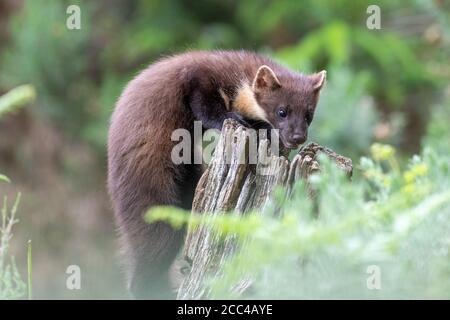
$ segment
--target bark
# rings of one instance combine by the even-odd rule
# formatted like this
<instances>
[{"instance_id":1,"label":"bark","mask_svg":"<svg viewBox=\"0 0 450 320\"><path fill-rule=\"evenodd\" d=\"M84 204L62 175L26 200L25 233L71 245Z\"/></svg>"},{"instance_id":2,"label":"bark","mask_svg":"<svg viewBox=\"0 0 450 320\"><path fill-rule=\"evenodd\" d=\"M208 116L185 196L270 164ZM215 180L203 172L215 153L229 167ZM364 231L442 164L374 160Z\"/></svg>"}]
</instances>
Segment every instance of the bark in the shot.
<instances>
[{"instance_id":1,"label":"bark","mask_svg":"<svg viewBox=\"0 0 450 320\"><path fill-rule=\"evenodd\" d=\"M193 212L214 216L229 210L229 214L241 215L253 209L261 208L267 204L273 190L276 185L284 186L288 197L293 184L299 179L307 179L313 173L319 170L318 154L323 153L331 159L351 177L352 171L352 164L351 160L315 143L311 143L301 148L290 162L284 155L278 156L271 151L268 140L260 140L257 152L257 161L251 157L252 145L248 130L233 120L229 119L225 121L221 135L211 162L198 183L193 202ZM205 278L221 274L221 268L227 259L235 251L236 243L232 235L224 238L203 225L188 233L184 247L184 261L189 267L178 291L178 299L197 299L208 298L209 291L205 282ZM244 279L233 289L243 293L251 283L251 279ZM310 195L314 194L314 190L310 190Z\"/></svg>"}]
</instances>

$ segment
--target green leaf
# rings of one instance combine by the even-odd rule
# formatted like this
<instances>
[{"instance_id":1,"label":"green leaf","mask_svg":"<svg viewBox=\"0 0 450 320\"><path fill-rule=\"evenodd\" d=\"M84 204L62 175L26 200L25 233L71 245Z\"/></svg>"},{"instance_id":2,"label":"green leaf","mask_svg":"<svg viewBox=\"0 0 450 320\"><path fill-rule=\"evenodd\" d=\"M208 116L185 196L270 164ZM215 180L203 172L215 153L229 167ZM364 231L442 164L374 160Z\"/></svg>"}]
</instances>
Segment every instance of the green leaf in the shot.
<instances>
[{"instance_id":1,"label":"green leaf","mask_svg":"<svg viewBox=\"0 0 450 320\"><path fill-rule=\"evenodd\" d=\"M0 174L0 181L3 181L8 183L12 182L10 180L6 175Z\"/></svg>"},{"instance_id":2,"label":"green leaf","mask_svg":"<svg viewBox=\"0 0 450 320\"><path fill-rule=\"evenodd\" d=\"M19 109L24 106L34 101L36 96L36 93L34 87L30 85L23 85L13 89L4 95L0 97L0 117L6 114L14 111Z\"/></svg>"}]
</instances>

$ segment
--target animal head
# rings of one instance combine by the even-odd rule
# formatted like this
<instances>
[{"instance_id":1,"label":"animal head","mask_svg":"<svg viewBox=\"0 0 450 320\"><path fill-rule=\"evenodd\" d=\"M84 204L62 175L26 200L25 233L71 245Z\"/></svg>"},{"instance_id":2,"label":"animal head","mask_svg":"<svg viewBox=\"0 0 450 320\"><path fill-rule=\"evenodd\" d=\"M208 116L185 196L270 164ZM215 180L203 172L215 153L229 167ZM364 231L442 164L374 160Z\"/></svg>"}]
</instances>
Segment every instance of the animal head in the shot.
<instances>
[{"instance_id":1,"label":"animal head","mask_svg":"<svg viewBox=\"0 0 450 320\"><path fill-rule=\"evenodd\" d=\"M258 106L263 112L266 121L270 123L272 127L279 130L280 137L281 141L286 148L294 149L306 141L308 133L308 129L313 119L320 92L325 82L326 76L326 71L322 71L311 75L304 75L292 72L283 72L276 74L270 67L263 65L258 70L252 84L251 88Z\"/></svg>"}]
</instances>

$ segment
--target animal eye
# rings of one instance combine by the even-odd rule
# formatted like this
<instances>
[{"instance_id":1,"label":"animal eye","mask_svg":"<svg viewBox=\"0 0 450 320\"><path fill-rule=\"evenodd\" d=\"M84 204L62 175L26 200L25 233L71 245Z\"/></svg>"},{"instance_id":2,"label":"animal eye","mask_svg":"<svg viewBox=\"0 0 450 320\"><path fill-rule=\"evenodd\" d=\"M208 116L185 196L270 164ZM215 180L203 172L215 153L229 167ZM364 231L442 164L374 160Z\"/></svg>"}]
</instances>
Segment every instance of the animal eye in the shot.
<instances>
[{"instance_id":1,"label":"animal eye","mask_svg":"<svg viewBox=\"0 0 450 320\"><path fill-rule=\"evenodd\" d=\"M282 108L279 108L277 112L279 117L284 118L287 116L287 113L286 109Z\"/></svg>"},{"instance_id":2,"label":"animal eye","mask_svg":"<svg viewBox=\"0 0 450 320\"><path fill-rule=\"evenodd\" d=\"M312 113L310 112L306 112L305 115L305 120L309 125L312 121Z\"/></svg>"}]
</instances>

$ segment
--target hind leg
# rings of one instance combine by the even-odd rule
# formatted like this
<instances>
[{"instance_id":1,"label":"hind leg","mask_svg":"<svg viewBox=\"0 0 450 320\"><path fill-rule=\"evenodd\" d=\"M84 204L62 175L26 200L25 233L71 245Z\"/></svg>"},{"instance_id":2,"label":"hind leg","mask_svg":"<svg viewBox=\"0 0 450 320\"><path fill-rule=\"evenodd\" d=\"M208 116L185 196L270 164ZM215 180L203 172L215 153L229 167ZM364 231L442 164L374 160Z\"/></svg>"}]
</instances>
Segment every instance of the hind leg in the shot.
<instances>
[{"instance_id":1,"label":"hind leg","mask_svg":"<svg viewBox=\"0 0 450 320\"><path fill-rule=\"evenodd\" d=\"M131 265L129 279L129 289L133 296L138 299L172 299L176 297L176 290L172 287L172 283L170 275L171 267L182 246L185 235L185 228L176 229L164 222L160 221L149 224L142 220L131 219L125 233L128 252L130 253L130 257ZM179 179L176 199L166 204L174 205L190 211L195 188L202 171L201 165L191 165L178 168ZM155 198L155 191L151 193Z\"/></svg>"},{"instance_id":2,"label":"hind leg","mask_svg":"<svg viewBox=\"0 0 450 320\"><path fill-rule=\"evenodd\" d=\"M146 238L145 242L135 239L129 243L129 250L132 254L132 264L130 272L129 285L129 289L134 298L139 299L175 299L175 291L171 286L171 282L169 278L169 273L170 267L174 260L182 245L185 233L183 229L175 230L169 225L163 222L156 222L151 224L142 226L138 238Z\"/></svg>"},{"instance_id":3,"label":"hind leg","mask_svg":"<svg viewBox=\"0 0 450 320\"><path fill-rule=\"evenodd\" d=\"M111 184L111 189L115 192L114 197L116 209L116 221L120 231L123 256L123 261L126 267L129 289L133 297L139 299L153 298L157 299L175 297L169 281L168 271L182 244L184 236L184 230L178 230L164 222L160 221L149 224L144 220L145 214L150 207L162 205L179 205L180 194L179 189L169 171L165 179L156 180L150 176L140 180L131 175L125 177L123 185ZM158 168L153 166L153 171Z\"/></svg>"}]
</instances>

